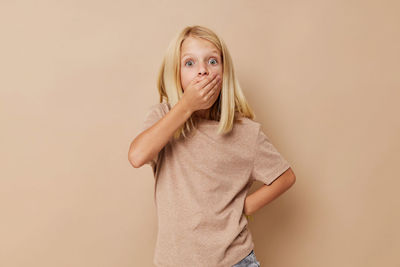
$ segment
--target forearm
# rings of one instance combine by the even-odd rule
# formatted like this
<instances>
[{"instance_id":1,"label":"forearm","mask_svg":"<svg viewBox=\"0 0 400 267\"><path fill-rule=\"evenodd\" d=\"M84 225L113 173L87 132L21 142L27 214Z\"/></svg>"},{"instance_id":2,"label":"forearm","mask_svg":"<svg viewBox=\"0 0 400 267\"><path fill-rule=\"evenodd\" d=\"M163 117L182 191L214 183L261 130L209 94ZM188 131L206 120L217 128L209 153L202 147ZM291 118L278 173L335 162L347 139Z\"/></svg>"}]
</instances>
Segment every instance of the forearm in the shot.
<instances>
[{"instance_id":1,"label":"forearm","mask_svg":"<svg viewBox=\"0 0 400 267\"><path fill-rule=\"evenodd\" d=\"M129 159L134 167L139 167L155 157L159 152L168 142L172 137L176 130L190 117L193 112L183 101L179 101L168 113L153 125L138 135L131 143L129 151Z\"/></svg>"},{"instance_id":2,"label":"forearm","mask_svg":"<svg viewBox=\"0 0 400 267\"><path fill-rule=\"evenodd\" d=\"M269 185L264 185L254 192L246 197L244 205L244 213L248 216L254 214L255 212L274 200L275 199L286 191L293 185L295 181L295 177L291 175L291 170L284 173L271 184Z\"/></svg>"}]
</instances>

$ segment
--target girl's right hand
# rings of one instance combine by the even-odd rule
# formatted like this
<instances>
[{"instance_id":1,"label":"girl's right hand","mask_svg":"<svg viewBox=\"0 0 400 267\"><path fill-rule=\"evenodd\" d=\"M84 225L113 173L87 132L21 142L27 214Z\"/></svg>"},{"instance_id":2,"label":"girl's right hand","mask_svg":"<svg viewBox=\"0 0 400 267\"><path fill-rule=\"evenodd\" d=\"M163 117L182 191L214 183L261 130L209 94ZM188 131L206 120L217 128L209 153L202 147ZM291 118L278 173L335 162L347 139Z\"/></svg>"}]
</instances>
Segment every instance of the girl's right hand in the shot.
<instances>
[{"instance_id":1,"label":"girl's right hand","mask_svg":"<svg viewBox=\"0 0 400 267\"><path fill-rule=\"evenodd\" d=\"M209 76L205 77L202 76L194 78L189 84L185 90L182 98L186 103L188 108L193 112L198 110L207 109L211 107L214 103L218 97L221 89L220 84L221 86L221 77L215 73Z\"/></svg>"}]
</instances>

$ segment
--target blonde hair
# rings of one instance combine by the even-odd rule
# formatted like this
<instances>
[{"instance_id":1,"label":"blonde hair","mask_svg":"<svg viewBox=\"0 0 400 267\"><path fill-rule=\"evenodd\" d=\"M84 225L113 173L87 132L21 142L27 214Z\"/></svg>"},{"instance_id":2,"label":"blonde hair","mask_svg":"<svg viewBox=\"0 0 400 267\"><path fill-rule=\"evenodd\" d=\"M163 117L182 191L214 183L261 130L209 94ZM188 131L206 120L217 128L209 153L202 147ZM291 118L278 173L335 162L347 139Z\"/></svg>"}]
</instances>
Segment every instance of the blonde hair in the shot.
<instances>
[{"instance_id":1,"label":"blonde hair","mask_svg":"<svg viewBox=\"0 0 400 267\"><path fill-rule=\"evenodd\" d=\"M196 25L186 27L172 39L166 51L159 71L157 85L160 97L160 104L164 99L169 104L171 108L180 100L183 95L180 76L181 64L181 47L184 40L189 37L201 38L213 43L220 53L223 66L222 87L220 94L207 113L207 118L213 120L219 120L218 134L224 134L228 133L232 130L234 122L241 116L254 119L255 115L249 105L235 76L232 59L226 45L223 40L216 35L213 31L203 26ZM184 137L196 127L198 120L192 115L174 134L174 138L177 139L183 135Z\"/></svg>"}]
</instances>

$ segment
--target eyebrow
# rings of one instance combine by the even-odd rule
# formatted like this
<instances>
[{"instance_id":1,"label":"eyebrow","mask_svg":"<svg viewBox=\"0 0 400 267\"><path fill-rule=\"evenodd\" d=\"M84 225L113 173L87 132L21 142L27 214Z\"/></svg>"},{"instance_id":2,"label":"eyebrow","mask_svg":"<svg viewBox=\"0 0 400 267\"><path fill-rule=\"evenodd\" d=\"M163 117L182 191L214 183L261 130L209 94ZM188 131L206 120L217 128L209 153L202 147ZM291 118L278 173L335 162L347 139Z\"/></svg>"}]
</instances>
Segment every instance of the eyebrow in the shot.
<instances>
[{"instance_id":1,"label":"eyebrow","mask_svg":"<svg viewBox=\"0 0 400 267\"><path fill-rule=\"evenodd\" d=\"M218 56L218 51L217 50L213 50L212 52L211 50L211 54L217 54ZM187 55L194 55L190 53L186 53L182 55L182 58L186 56Z\"/></svg>"}]
</instances>

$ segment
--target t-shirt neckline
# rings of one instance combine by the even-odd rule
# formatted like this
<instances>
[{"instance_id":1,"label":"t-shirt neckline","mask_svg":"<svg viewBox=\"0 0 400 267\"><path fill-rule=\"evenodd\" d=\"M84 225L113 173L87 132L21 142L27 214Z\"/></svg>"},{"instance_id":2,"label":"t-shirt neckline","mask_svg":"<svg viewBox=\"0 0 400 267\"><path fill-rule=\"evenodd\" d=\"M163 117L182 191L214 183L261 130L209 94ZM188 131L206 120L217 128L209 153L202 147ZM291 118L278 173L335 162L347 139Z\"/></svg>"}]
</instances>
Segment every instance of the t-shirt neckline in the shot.
<instances>
[{"instance_id":1,"label":"t-shirt neckline","mask_svg":"<svg viewBox=\"0 0 400 267\"><path fill-rule=\"evenodd\" d=\"M200 121L204 123L211 124L219 124L220 121L206 119L202 118L198 118L199 120Z\"/></svg>"}]
</instances>

